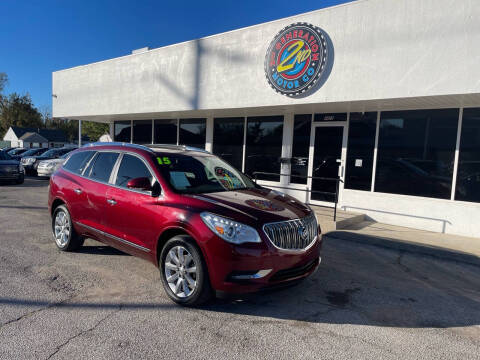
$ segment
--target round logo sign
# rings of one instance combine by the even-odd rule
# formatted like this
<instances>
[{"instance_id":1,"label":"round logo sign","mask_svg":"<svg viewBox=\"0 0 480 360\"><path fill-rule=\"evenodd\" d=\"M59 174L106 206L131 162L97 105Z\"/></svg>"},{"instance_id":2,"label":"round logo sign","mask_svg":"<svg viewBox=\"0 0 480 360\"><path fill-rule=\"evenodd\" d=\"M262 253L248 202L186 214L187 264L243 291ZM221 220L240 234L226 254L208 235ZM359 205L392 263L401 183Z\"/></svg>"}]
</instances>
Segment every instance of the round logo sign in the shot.
<instances>
[{"instance_id":1,"label":"round logo sign","mask_svg":"<svg viewBox=\"0 0 480 360\"><path fill-rule=\"evenodd\" d=\"M320 77L325 68L327 57L327 46L326 39L321 29L310 24L304 23L296 23L288 26L281 30L275 37L270 44L266 54L265 63L265 71L267 79L270 84L277 92L291 97L295 97L301 95L310 90Z\"/></svg>"}]
</instances>

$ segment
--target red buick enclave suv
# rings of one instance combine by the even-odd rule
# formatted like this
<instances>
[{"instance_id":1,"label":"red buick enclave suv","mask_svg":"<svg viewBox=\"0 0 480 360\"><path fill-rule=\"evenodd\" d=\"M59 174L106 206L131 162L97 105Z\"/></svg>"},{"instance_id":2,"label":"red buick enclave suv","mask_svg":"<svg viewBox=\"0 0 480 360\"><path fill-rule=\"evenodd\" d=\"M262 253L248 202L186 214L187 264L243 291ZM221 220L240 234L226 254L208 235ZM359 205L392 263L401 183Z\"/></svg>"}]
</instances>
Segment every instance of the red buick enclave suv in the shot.
<instances>
[{"instance_id":1,"label":"red buick enclave suv","mask_svg":"<svg viewBox=\"0 0 480 360\"><path fill-rule=\"evenodd\" d=\"M81 246L85 238L92 238L149 261L159 268L162 282L166 292L173 301L186 305L200 304L209 299L213 293L242 293L289 284L306 277L315 271L320 262L321 236L315 215L309 207L289 196L257 185L248 177L221 159L203 150L181 146L162 145L149 147L122 143L99 143L74 151L50 180L49 207L52 217L52 229L56 245L62 251L72 251Z\"/></svg>"}]
</instances>

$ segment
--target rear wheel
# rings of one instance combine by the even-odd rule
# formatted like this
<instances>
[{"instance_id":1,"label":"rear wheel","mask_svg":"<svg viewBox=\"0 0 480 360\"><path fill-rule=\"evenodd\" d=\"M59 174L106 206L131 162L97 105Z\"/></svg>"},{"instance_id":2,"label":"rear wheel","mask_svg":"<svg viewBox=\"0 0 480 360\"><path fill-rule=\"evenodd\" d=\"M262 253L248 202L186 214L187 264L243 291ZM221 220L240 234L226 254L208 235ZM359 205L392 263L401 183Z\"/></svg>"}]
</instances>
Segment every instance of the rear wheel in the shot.
<instances>
[{"instance_id":1,"label":"rear wheel","mask_svg":"<svg viewBox=\"0 0 480 360\"><path fill-rule=\"evenodd\" d=\"M200 305L208 301L212 296L212 290L210 284L207 268L200 251L191 237L187 236L175 236L166 243L161 252L159 266L160 273L163 286L168 296L175 302L182 305L193 306Z\"/></svg>"},{"instance_id":2,"label":"rear wheel","mask_svg":"<svg viewBox=\"0 0 480 360\"><path fill-rule=\"evenodd\" d=\"M52 230L56 246L63 251L73 251L77 249L83 245L84 239L77 234L73 228L71 218L68 210L65 205L59 205L54 211L52 219Z\"/></svg>"},{"instance_id":3,"label":"rear wheel","mask_svg":"<svg viewBox=\"0 0 480 360\"><path fill-rule=\"evenodd\" d=\"M23 174L19 177L20 178L16 180L16 184L23 184L24 182L24 176Z\"/></svg>"}]
</instances>

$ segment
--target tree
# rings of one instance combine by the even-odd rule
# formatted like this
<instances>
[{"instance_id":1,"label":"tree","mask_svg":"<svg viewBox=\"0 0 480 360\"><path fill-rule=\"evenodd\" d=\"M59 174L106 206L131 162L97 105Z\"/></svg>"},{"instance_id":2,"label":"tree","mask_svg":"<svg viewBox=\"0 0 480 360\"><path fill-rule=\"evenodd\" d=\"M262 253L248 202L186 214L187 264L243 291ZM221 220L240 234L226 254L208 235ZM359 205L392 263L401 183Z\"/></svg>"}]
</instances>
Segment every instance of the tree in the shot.
<instances>
[{"instance_id":1,"label":"tree","mask_svg":"<svg viewBox=\"0 0 480 360\"><path fill-rule=\"evenodd\" d=\"M31 127L39 128L43 127L42 116L32 102L30 95L28 94L22 96L16 93L11 94L0 98L0 134L4 134L10 126Z\"/></svg>"},{"instance_id":2,"label":"tree","mask_svg":"<svg viewBox=\"0 0 480 360\"><path fill-rule=\"evenodd\" d=\"M6 73L2 72L0 72L0 94L2 93L5 87L8 82L8 77ZM0 97L1 99L1 94Z\"/></svg>"},{"instance_id":3,"label":"tree","mask_svg":"<svg viewBox=\"0 0 480 360\"><path fill-rule=\"evenodd\" d=\"M87 135L90 139L92 141L98 141L101 136L105 134L108 134L109 130L109 125L104 123L90 122L86 121L82 121L82 133L83 135Z\"/></svg>"}]
</instances>

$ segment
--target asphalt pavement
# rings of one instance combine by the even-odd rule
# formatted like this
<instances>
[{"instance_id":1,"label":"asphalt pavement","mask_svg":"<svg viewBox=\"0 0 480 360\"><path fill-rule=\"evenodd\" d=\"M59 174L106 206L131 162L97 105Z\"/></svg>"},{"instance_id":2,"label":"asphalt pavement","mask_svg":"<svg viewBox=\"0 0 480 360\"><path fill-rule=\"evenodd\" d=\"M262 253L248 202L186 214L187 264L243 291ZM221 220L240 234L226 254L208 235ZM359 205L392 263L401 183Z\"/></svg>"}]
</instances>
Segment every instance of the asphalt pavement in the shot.
<instances>
[{"instance_id":1,"label":"asphalt pavement","mask_svg":"<svg viewBox=\"0 0 480 360\"><path fill-rule=\"evenodd\" d=\"M0 185L0 359L131 359L150 358L163 359L474 359L480 359L480 267L472 265L339 240L328 240L324 243L322 264L314 275L299 285L279 291L251 296L244 299L217 300L200 309L182 308L172 303L163 292L157 269L151 264L91 240L77 253L62 253L57 250L52 239L47 204L48 181L28 178L23 185Z\"/></svg>"}]
</instances>

